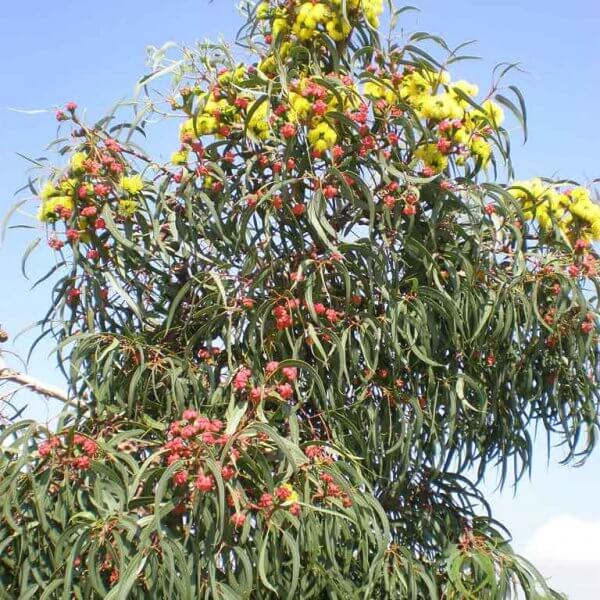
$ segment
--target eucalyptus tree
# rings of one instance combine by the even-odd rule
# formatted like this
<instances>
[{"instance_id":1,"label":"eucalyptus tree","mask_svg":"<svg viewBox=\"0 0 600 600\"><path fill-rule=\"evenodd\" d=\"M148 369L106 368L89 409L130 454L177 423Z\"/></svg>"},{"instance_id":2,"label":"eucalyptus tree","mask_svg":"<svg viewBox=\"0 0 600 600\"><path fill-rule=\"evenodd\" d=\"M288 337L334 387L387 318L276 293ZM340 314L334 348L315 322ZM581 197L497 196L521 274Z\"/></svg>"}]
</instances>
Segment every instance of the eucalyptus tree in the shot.
<instances>
[{"instance_id":1,"label":"eucalyptus tree","mask_svg":"<svg viewBox=\"0 0 600 600\"><path fill-rule=\"evenodd\" d=\"M40 226L56 259L45 278L54 284L39 336L56 339L56 355L69 383L69 403L53 431L31 421L18 421L1 432L0 592L4 598L447 598L559 598L530 563L512 551L505 529L493 519L479 485L486 471L517 481L532 465L532 429L540 429L565 445L569 461L583 460L594 448L598 428L597 258L591 242L600 237L600 210L584 187L545 179L514 182L505 112L526 130L525 105L519 89L504 82L511 67L499 67L487 92L450 74L463 52L424 32L402 39L394 28L407 9L389 9L390 34L378 34L382 0L272 0L245 8L247 19L234 47L207 43L181 49L170 46L154 51L152 71L140 81L137 101L90 125L73 102L56 112L61 128L55 163L39 162L40 174L29 183L38 200ZM173 147L171 159L163 163L142 148L160 120L161 143Z\"/></svg>"}]
</instances>

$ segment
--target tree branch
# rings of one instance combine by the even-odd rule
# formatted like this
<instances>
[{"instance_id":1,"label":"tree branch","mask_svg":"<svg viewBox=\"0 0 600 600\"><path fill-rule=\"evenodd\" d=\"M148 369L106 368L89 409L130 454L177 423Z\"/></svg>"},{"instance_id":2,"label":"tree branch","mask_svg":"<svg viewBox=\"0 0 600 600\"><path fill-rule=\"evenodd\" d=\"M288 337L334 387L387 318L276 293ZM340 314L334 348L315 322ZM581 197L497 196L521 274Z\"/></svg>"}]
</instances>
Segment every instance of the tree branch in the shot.
<instances>
[{"instance_id":1,"label":"tree branch","mask_svg":"<svg viewBox=\"0 0 600 600\"><path fill-rule=\"evenodd\" d=\"M44 396L53 398L73 407L80 408L85 405L79 400L74 400L69 398L67 392L55 386L43 382L26 374L15 371L7 367L4 361L0 357L0 382L5 381L14 383L27 388L36 393Z\"/></svg>"}]
</instances>

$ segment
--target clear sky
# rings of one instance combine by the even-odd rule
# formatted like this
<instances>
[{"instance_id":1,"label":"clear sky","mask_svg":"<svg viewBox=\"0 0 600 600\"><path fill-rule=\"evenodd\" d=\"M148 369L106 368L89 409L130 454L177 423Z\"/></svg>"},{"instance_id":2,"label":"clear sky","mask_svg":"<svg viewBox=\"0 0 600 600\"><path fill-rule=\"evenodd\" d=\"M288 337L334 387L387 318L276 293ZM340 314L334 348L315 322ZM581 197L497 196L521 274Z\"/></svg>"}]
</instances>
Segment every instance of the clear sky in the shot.
<instances>
[{"instance_id":1,"label":"clear sky","mask_svg":"<svg viewBox=\"0 0 600 600\"><path fill-rule=\"evenodd\" d=\"M145 46L218 37L232 39L240 22L232 0L137 0L64 0L60 3L33 0L3 3L0 23L0 213L4 214L14 200L13 193L26 182L27 165L15 152L38 157L57 131L52 112L26 116L8 109L50 109L71 100L88 109L91 117L99 117L114 101L131 95L136 79L145 72ZM525 92L529 111L530 141L521 147L519 133L515 132L513 154L519 178L540 174L571 177L588 183L600 174L597 146L600 139L598 66L600 62L600 4L595 0L457 0L412 0L421 13L407 15L402 22L405 31L428 31L442 35L451 45L474 39L479 43L472 49L485 60L463 65L459 74L477 82L484 91L490 82L491 68L500 61L520 62L526 73L514 74L511 80ZM517 549L528 553L557 586L568 592L572 600L598 600L600 589L600 450L581 470L557 466L558 450L549 466L545 465L544 444L540 444L531 482L523 481L515 499L510 490L492 496L497 517L511 529ZM9 231L7 242L0 249L0 324L14 334L40 317L49 299L49 286L30 291L20 272L20 255L35 231ZM33 357L30 372L50 382L61 383L47 356L50 348L46 344ZM57 409L31 397L29 414L41 420L49 418ZM31 262L31 274L41 274L50 263L50 254L43 246ZM25 354L32 335L25 335L9 348ZM170 139L163 150L167 155L172 149Z\"/></svg>"}]
</instances>

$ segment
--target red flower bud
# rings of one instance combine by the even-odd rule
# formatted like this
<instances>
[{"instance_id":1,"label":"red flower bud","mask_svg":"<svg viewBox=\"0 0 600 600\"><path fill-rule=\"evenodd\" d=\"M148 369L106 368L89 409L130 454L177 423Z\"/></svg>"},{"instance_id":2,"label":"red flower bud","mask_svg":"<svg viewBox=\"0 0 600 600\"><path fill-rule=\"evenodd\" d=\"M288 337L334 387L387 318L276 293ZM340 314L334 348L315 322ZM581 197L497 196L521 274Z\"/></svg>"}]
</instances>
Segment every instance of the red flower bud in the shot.
<instances>
[{"instance_id":1,"label":"red flower bud","mask_svg":"<svg viewBox=\"0 0 600 600\"><path fill-rule=\"evenodd\" d=\"M91 217L96 215L97 213L97 208L94 206L85 206L81 211L81 216L86 217Z\"/></svg>"},{"instance_id":2,"label":"red flower bud","mask_svg":"<svg viewBox=\"0 0 600 600\"><path fill-rule=\"evenodd\" d=\"M221 475L224 480L229 480L233 478L235 474L235 470L233 466L229 465L225 465L221 470Z\"/></svg>"},{"instance_id":3,"label":"red flower bud","mask_svg":"<svg viewBox=\"0 0 600 600\"><path fill-rule=\"evenodd\" d=\"M265 371L269 374L271 374L277 370L278 368L279 363L276 361L272 361L268 362L265 368Z\"/></svg>"},{"instance_id":4,"label":"red flower bud","mask_svg":"<svg viewBox=\"0 0 600 600\"><path fill-rule=\"evenodd\" d=\"M280 129L280 133L285 139L289 139L295 136L296 132L296 127L291 123L285 123Z\"/></svg>"},{"instance_id":5,"label":"red flower bud","mask_svg":"<svg viewBox=\"0 0 600 600\"><path fill-rule=\"evenodd\" d=\"M284 377L291 381L294 381L297 377L298 371L296 367L285 367L282 369L282 373Z\"/></svg>"},{"instance_id":6,"label":"red flower bud","mask_svg":"<svg viewBox=\"0 0 600 600\"><path fill-rule=\"evenodd\" d=\"M246 515L240 512L236 512L230 517L230 521L232 525L236 528L242 528L245 523L246 519Z\"/></svg>"},{"instance_id":7,"label":"red flower bud","mask_svg":"<svg viewBox=\"0 0 600 600\"><path fill-rule=\"evenodd\" d=\"M286 383L278 386L277 385L277 390L281 397L285 400L286 400L290 399L293 395L293 390L292 386L288 383Z\"/></svg>"},{"instance_id":8,"label":"red flower bud","mask_svg":"<svg viewBox=\"0 0 600 600\"><path fill-rule=\"evenodd\" d=\"M203 474L199 474L195 482L195 488L204 493L211 491L214 487L214 480L212 476L207 476Z\"/></svg>"},{"instance_id":9,"label":"red flower bud","mask_svg":"<svg viewBox=\"0 0 600 600\"><path fill-rule=\"evenodd\" d=\"M189 474L187 470L180 470L182 471L177 471L173 476L173 482L176 486L180 487L184 486L187 482L189 477Z\"/></svg>"}]
</instances>

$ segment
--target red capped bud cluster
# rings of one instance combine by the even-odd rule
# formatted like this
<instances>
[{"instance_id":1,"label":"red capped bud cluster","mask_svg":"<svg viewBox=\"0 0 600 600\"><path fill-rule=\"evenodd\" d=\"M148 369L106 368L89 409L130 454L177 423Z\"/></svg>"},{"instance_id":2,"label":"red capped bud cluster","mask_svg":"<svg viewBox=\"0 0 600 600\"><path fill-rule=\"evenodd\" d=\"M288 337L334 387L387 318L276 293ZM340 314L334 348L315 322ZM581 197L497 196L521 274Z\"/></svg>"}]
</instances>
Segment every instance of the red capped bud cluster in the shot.
<instances>
[{"instance_id":1,"label":"red capped bud cluster","mask_svg":"<svg viewBox=\"0 0 600 600\"><path fill-rule=\"evenodd\" d=\"M48 246L54 250L59 251L57 250L61 250L64 246L64 242L56 237L52 237L48 239Z\"/></svg>"},{"instance_id":2,"label":"red capped bud cluster","mask_svg":"<svg viewBox=\"0 0 600 600\"><path fill-rule=\"evenodd\" d=\"M256 404L267 398L276 398L278 394L283 400L290 400L294 395L294 387L290 384L298 379L298 368L291 366L285 366L279 370L279 363L275 361L271 361L266 364L264 372L260 378L265 380L269 385L257 386L251 384L252 372L246 367L240 369L234 377L233 381L233 385L236 390L245 392L253 404Z\"/></svg>"},{"instance_id":3,"label":"red capped bud cluster","mask_svg":"<svg viewBox=\"0 0 600 600\"><path fill-rule=\"evenodd\" d=\"M320 479L321 485L318 489L316 496L325 499L338 499L346 509L352 505L352 501L348 494L337 484L334 481L334 477L329 473L325 472L320 474Z\"/></svg>"},{"instance_id":4,"label":"red capped bud cluster","mask_svg":"<svg viewBox=\"0 0 600 600\"><path fill-rule=\"evenodd\" d=\"M280 129L280 133L285 139L289 139L294 137L296 134L296 126L291 123L285 123Z\"/></svg>"},{"instance_id":5,"label":"red capped bud cluster","mask_svg":"<svg viewBox=\"0 0 600 600\"><path fill-rule=\"evenodd\" d=\"M294 325L294 321L293 312L297 310L302 309L306 311L307 317L310 315L309 306L307 302L297 298L288 300L285 304L279 304L273 308L272 314L275 318L275 325L278 330L286 329ZM312 305L317 316L322 317L332 325L338 324L344 317L345 313L328 306L321 302L316 302ZM339 260L343 257L337 253L333 253L328 260L332 261Z\"/></svg>"},{"instance_id":6,"label":"red capped bud cluster","mask_svg":"<svg viewBox=\"0 0 600 600\"><path fill-rule=\"evenodd\" d=\"M581 270L584 276L589 277L594 277L598 275L598 263L597 259L592 253L587 253L583 256L582 261Z\"/></svg>"},{"instance_id":7,"label":"red capped bud cluster","mask_svg":"<svg viewBox=\"0 0 600 600\"><path fill-rule=\"evenodd\" d=\"M419 193L417 189L412 187L401 187L398 182L393 181L381 188L378 192L378 196L383 204L391 211L397 204L402 206L402 214L405 216L412 216L416 214L419 204Z\"/></svg>"},{"instance_id":8,"label":"red capped bud cluster","mask_svg":"<svg viewBox=\"0 0 600 600\"><path fill-rule=\"evenodd\" d=\"M165 465L171 465L178 461L182 466L172 474L172 489L176 505L173 514L179 516L186 514L187 509L207 495L218 494L217 476L227 482L227 505L231 511L229 521L235 531L247 524L249 516L253 527L260 522L257 517L269 518L274 511L284 510L297 517L302 513L300 490L305 491L307 484L311 490L310 501L333 508L342 506L347 508L353 505L348 495L334 480L332 475L323 471L323 467L331 466L335 462L325 447L314 443L305 448L306 462L296 474L267 489L257 481L253 468L245 469L246 459L250 465L256 464L257 453L262 456L261 462L272 461L277 446L266 433L242 426L230 437L223 433L225 426L221 421L202 416L194 408L183 411L182 418L169 425L168 441L163 445ZM269 363L268 368L272 376L280 376L288 380L296 379L298 370L294 367L284 367L280 369L278 363ZM214 464L221 465L219 474L214 471ZM48 442L50 447L57 442Z\"/></svg>"},{"instance_id":9,"label":"red capped bud cluster","mask_svg":"<svg viewBox=\"0 0 600 600\"><path fill-rule=\"evenodd\" d=\"M96 457L98 450L97 443L84 435L76 433L71 440L69 434L65 434L51 437L40 444L38 448L38 451L41 458L50 460L54 464L71 467L74 471L84 471L90 468L92 459Z\"/></svg>"},{"instance_id":10,"label":"red capped bud cluster","mask_svg":"<svg viewBox=\"0 0 600 600\"><path fill-rule=\"evenodd\" d=\"M234 388L238 390L242 390L246 388L251 377L252 373L249 369L244 367L238 371L234 377L233 382Z\"/></svg>"},{"instance_id":11,"label":"red capped bud cluster","mask_svg":"<svg viewBox=\"0 0 600 600\"><path fill-rule=\"evenodd\" d=\"M288 307L282 305L278 305L274 307L272 312L274 317L275 317L277 329L282 330L291 327L293 324L293 319L291 315L288 311Z\"/></svg>"},{"instance_id":12,"label":"red capped bud cluster","mask_svg":"<svg viewBox=\"0 0 600 600\"><path fill-rule=\"evenodd\" d=\"M588 243L584 240L577 240L574 249L577 254L585 252L582 258L577 258L576 261L567 267L567 272L570 277L575 279L581 277L596 277L598 274L598 259L591 252L587 252Z\"/></svg>"},{"instance_id":13,"label":"red capped bud cluster","mask_svg":"<svg viewBox=\"0 0 600 600\"><path fill-rule=\"evenodd\" d=\"M201 361L209 363L209 364L214 362L214 359L220 355L222 351L221 349L214 347L208 348L200 348L197 352L197 356Z\"/></svg>"},{"instance_id":14,"label":"red capped bud cluster","mask_svg":"<svg viewBox=\"0 0 600 600\"><path fill-rule=\"evenodd\" d=\"M585 319L581 325L580 328L583 333L587 334L591 333L594 329L596 325L594 315L588 312Z\"/></svg>"}]
</instances>

